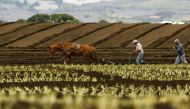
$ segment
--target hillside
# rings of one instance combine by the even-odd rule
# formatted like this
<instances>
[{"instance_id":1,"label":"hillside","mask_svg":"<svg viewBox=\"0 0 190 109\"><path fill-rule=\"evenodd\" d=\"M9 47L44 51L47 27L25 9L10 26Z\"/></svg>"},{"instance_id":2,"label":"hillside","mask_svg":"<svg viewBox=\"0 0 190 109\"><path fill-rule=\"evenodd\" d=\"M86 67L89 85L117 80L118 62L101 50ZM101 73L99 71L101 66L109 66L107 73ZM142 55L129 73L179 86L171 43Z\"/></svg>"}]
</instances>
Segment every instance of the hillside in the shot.
<instances>
[{"instance_id":1,"label":"hillside","mask_svg":"<svg viewBox=\"0 0 190 109\"><path fill-rule=\"evenodd\" d=\"M189 37L190 31L187 31L190 29L190 25L185 24L183 25L175 24L177 25L169 24L151 24L149 23L131 24L114 23L112 24L89 23L83 24L57 24L43 23L39 24L33 23L17 23L13 22L6 24L0 25L1 34L0 35L0 47L47 47L51 44L59 42L67 41L71 41L76 42L82 44L89 44L93 45L98 48L129 48L133 47L131 44L132 40L137 39L143 44L145 48L152 48L150 49L159 48L159 49L166 48L172 48L173 43L172 43L175 38L179 38L187 49L190 45Z\"/></svg>"}]
</instances>

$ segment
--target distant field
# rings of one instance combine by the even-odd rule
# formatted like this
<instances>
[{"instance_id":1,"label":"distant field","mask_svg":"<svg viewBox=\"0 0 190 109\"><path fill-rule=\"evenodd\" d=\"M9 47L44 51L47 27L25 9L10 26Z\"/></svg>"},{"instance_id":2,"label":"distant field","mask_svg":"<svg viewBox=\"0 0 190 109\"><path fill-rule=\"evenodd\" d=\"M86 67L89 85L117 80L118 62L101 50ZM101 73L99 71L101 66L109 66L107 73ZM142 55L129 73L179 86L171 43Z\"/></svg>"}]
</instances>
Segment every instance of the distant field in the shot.
<instances>
[{"instance_id":1,"label":"distant field","mask_svg":"<svg viewBox=\"0 0 190 109\"><path fill-rule=\"evenodd\" d=\"M182 42L185 48L187 59L190 63L190 35L190 25L186 24L181 25L165 24L161 24L141 23L137 24L109 23L83 23L79 24L59 23L55 24L47 23L23 23L12 22L0 25L0 63L3 64L32 64L57 63L61 63L61 59L63 55L60 51L56 56L56 59L53 61L50 59L49 54L47 47L55 43L60 43L65 41L76 42L80 44L89 44L97 48L97 54L100 61L104 58L119 64L134 63L136 57L135 55L131 56L130 53L134 47L131 43L134 39L138 39L142 44L145 50L144 60L149 64L173 64L175 60L176 56L175 50L172 49L173 45L174 45L173 41L177 38ZM74 58L72 63L87 63L84 58Z\"/></svg>"},{"instance_id":2,"label":"distant field","mask_svg":"<svg viewBox=\"0 0 190 109\"><path fill-rule=\"evenodd\" d=\"M169 48L173 45L173 41L175 38L179 38L187 49L190 45L190 41L188 37L190 25L185 24L181 25L165 24L151 24L147 23L137 24L124 24L120 23L112 24L101 23L73 24L57 24L43 23L39 24L33 23L21 23L13 22L6 24L0 25L0 47L47 47L53 43L67 41L71 41L83 44L91 44L98 48L126 48L133 47L131 44L132 40L137 39L142 43L145 48L152 48L150 49L159 48Z\"/></svg>"},{"instance_id":3,"label":"distant field","mask_svg":"<svg viewBox=\"0 0 190 109\"><path fill-rule=\"evenodd\" d=\"M170 36L175 32L182 28L186 26L187 25L174 25L170 24L170 25L165 26L149 33L150 34L147 34L143 37L139 38L138 40L144 44L142 45L146 48L147 46L147 49L150 45L151 44L157 41L161 38L165 37Z\"/></svg>"},{"instance_id":4,"label":"distant field","mask_svg":"<svg viewBox=\"0 0 190 109\"><path fill-rule=\"evenodd\" d=\"M184 44L187 61L190 62L190 25L155 24L147 23L132 24L114 23L86 23L76 24L60 23L56 24L44 23L22 23L13 22L0 25L0 109L189 109L190 95L190 65L173 65L177 54L173 48L172 50L173 42L177 37ZM96 47L96 51L98 63L92 64L83 57L72 57L72 62L67 65L62 64L63 51L56 52L55 59L51 59L48 47L49 46L54 43L59 43L64 41L76 42L80 44L89 44ZM141 65L135 65L136 55L130 55L134 46L130 43L135 39L137 39L143 44L145 53L144 56L145 64Z\"/></svg>"},{"instance_id":5,"label":"distant field","mask_svg":"<svg viewBox=\"0 0 190 109\"><path fill-rule=\"evenodd\" d=\"M104 27L109 25L107 24L98 24L93 23L89 24L85 24L83 25L79 28L74 29L71 31L61 34L57 36L56 36L50 40L48 40L36 46L39 47L45 47L50 45L54 43L66 41L71 41L79 39L86 36L87 35L92 33L97 30L101 28L105 28Z\"/></svg>"},{"instance_id":6,"label":"distant field","mask_svg":"<svg viewBox=\"0 0 190 109\"><path fill-rule=\"evenodd\" d=\"M126 30L121 32L118 34L117 34L108 40L97 45L98 48L110 48L108 47L117 48L123 48L127 45L131 43L134 39L136 39L146 32L151 30L151 29L162 25L160 24L136 24L138 25L134 25L133 28L126 29Z\"/></svg>"}]
</instances>

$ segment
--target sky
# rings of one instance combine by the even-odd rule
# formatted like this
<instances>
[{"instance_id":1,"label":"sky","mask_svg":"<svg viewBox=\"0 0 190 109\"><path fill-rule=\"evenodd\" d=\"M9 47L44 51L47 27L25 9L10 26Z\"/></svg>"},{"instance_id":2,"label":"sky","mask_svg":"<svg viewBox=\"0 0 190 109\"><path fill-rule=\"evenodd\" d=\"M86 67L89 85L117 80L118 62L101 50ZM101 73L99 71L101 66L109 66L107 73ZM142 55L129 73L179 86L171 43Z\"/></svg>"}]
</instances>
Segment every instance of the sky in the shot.
<instances>
[{"instance_id":1,"label":"sky","mask_svg":"<svg viewBox=\"0 0 190 109\"><path fill-rule=\"evenodd\" d=\"M112 0L63 0L63 2L69 3L77 5L79 5L91 3L95 3L103 1L114 1Z\"/></svg>"},{"instance_id":2,"label":"sky","mask_svg":"<svg viewBox=\"0 0 190 109\"><path fill-rule=\"evenodd\" d=\"M82 20L83 21L98 21L102 19L116 21L127 21L131 20L140 21L148 21L150 17L150 19L172 20L185 21L190 19L190 0L0 0L0 19L11 21L13 21L22 18L26 19L31 16L37 13L44 13L48 14L57 13L65 13L70 14L77 18ZM171 14L171 16L167 17L166 13L167 14ZM22 3L22 5L19 4L18 1ZM24 4L25 1L27 1L27 4Z\"/></svg>"},{"instance_id":3,"label":"sky","mask_svg":"<svg viewBox=\"0 0 190 109\"><path fill-rule=\"evenodd\" d=\"M62 0L63 2L77 5L81 5L91 3L95 3L103 1L114 1L112 0ZM38 1L47 1L45 0L26 0L29 1L27 2L31 4ZM20 0L18 1L24 2L24 0Z\"/></svg>"}]
</instances>

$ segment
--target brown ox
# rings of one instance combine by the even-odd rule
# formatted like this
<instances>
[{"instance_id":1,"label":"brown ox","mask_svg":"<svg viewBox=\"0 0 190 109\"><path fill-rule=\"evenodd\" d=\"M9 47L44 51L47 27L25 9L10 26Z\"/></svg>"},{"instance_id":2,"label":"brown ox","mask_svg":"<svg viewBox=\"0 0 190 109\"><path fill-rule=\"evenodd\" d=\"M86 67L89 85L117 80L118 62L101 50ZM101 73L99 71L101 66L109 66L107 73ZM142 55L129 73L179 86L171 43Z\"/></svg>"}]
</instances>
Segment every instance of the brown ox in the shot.
<instances>
[{"instance_id":1,"label":"brown ox","mask_svg":"<svg viewBox=\"0 0 190 109\"><path fill-rule=\"evenodd\" d=\"M88 61L97 63L96 49L92 46L85 44L81 44L81 45L79 44L67 42L62 42L64 43L56 43L50 46L49 49L51 57L52 58L54 58L55 54L56 51L58 50L62 50L64 54L62 61L65 63L65 59L70 59L67 61L71 62L72 58L72 56L81 57L81 56L87 59Z\"/></svg>"}]
</instances>

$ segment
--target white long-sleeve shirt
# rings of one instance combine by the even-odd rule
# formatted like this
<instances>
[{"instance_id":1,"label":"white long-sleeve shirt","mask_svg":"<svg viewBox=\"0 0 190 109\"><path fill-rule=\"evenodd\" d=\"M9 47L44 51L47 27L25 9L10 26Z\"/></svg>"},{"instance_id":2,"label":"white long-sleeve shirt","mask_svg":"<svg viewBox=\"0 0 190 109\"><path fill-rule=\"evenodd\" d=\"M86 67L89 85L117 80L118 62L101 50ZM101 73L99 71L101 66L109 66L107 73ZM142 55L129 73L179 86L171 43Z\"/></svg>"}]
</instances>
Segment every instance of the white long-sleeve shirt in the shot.
<instances>
[{"instance_id":1,"label":"white long-sleeve shirt","mask_svg":"<svg viewBox=\"0 0 190 109\"><path fill-rule=\"evenodd\" d=\"M136 46L136 51L139 53L144 53L144 51L142 45L138 42Z\"/></svg>"}]
</instances>

